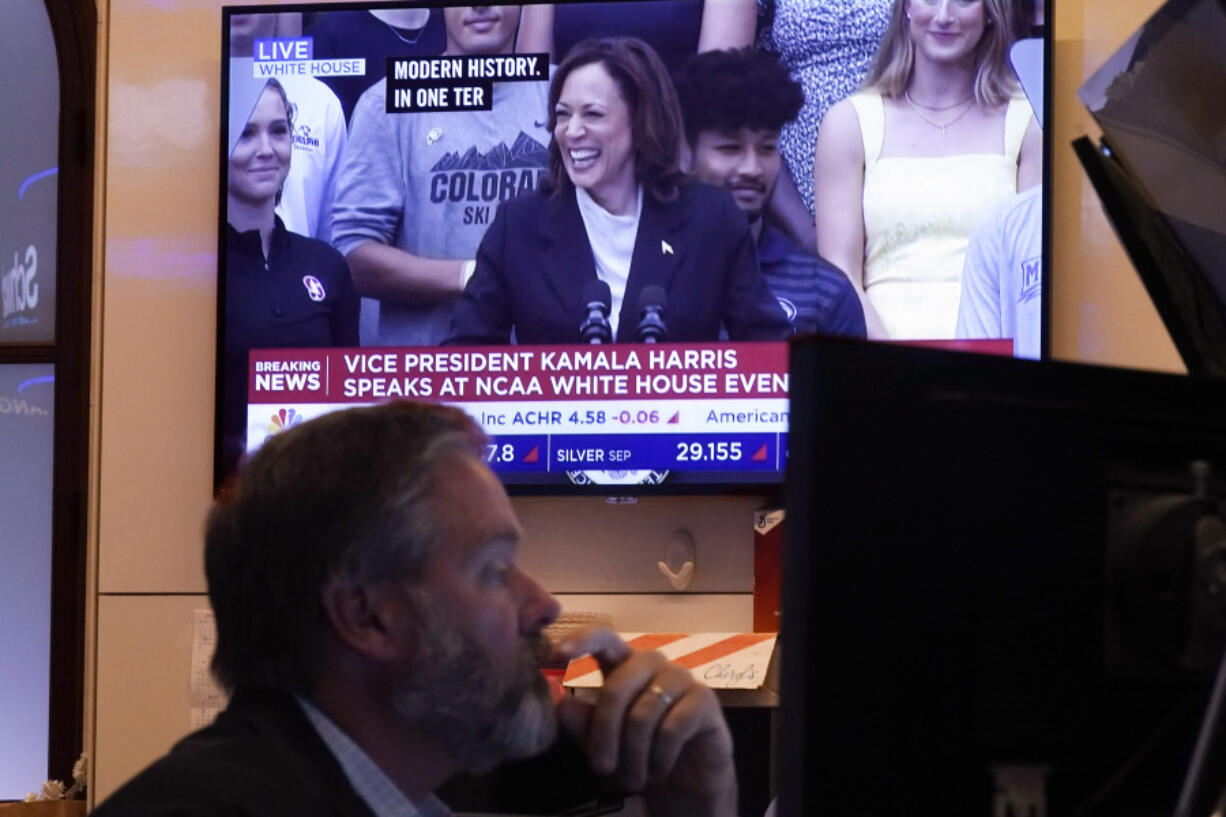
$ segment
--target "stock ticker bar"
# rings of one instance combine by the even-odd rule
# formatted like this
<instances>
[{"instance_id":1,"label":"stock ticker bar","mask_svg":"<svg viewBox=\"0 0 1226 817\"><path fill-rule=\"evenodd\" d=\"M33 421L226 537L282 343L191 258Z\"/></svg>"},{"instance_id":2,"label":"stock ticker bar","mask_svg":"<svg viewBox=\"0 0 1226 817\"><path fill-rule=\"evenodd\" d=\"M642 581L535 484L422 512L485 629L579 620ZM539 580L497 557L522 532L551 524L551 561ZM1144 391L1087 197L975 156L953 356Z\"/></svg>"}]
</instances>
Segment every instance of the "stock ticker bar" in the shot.
<instances>
[{"instance_id":1,"label":"stock ticker bar","mask_svg":"<svg viewBox=\"0 0 1226 817\"><path fill-rule=\"evenodd\" d=\"M509 435L492 438L486 449L486 460L494 470L512 472L567 472L579 470L655 470L781 471L784 465L783 458L786 451L786 435L781 433L767 434L696 434L566 435Z\"/></svg>"},{"instance_id":2,"label":"stock ticker bar","mask_svg":"<svg viewBox=\"0 0 1226 817\"><path fill-rule=\"evenodd\" d=\"M655 469L739 471L782 471L788 423L786 343L746 343L520 347L258 350L251 353L248 386L248 450L256 449L269 436L311 417L342 408L402 398L446 403L466 410L491 436L486 458L494 470L519 473L572 471L579 469Z\"/></svg>"}]
</instances>

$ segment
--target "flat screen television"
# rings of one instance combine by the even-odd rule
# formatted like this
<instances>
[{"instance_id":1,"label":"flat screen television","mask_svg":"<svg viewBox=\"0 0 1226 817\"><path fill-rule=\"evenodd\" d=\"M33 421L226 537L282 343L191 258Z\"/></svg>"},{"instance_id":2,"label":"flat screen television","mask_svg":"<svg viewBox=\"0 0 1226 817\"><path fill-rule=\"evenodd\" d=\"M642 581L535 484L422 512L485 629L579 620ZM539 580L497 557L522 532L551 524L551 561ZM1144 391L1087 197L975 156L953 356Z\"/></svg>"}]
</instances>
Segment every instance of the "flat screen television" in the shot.
<instances>
[{"instance_id":1,"label":"flat screen television","mask_svg":"<svg viewBox=\"0 0 1226 817\"><path fill-rule=\"evenodd\" d=\"M583 38L635 34L659 57L644 87L662 88L699 45L712 18L740 16L741 37L785 62L809 99L765 150L784 157L778 173L792 183L811 175L817 91L841 99L856 87L890 18L891 0L860 3L846 24L832 27L804 1L757 5L750 0L622 0L504 7L377 3L234 6L223 8L216 459L217 483L271 434L328 410L399 397L450 402L467 410L489 433L488 461L505 482L520 492L777 492L784 472L789 431L787 337L791 329L843 330L804 322L803 298L859 301L833 266L835 295L818 295L815 273L802 270L798 296L766 274L767 243L740 211L730 229L708 227L746 192L686 182L675 219L648 201L627 234L607 212L544 204L517 222L505 213L511 201L540 194L561 174L550 174L550 76ZM988 294L1003 304L987 329L956 333L953 325L921 342L1009 355L1025 334L1024 355L1040 354L1043 264L1036 204L1024 252L1006 276L1017 291ZM854 36L835 92L805 74L805 55L828 37L845 37ZM1017 65L1029 93L1041 90L1046 45L1040 36ZM255 226L267 208L267 183L287 161L288 174L275 199L279 228L263 236ZM274 91L295 121L272 134L261 107ZM252 154L252 135L291 145L285 158ZM490 336L461 330L460 311L500 325ZM576 170L604 155L581 144ZM785 242L774 261L786 267L795 245ZM1044 31L1029 18L1015 29L1025 36ZM1016 227L996 237L1023 243ZM652 91L672 110L672 91ZM503 318L508 309L519 315L510 332ZM513 255L519 273L501 274Z\"/></svg>"},{"instance_id":2,"label":"flat screen television","mask_svg":"<svg viewBox=\"0 0 1226 817\"><path fill-rule=\"evenodd\" d=\"M1191 781L1188 811L1175 811L1202 721L1226 623L1215 576L1226 560L1226 383L1220 380L814 340L792 346L792 415L812 420L794 427L788 477L783 599L779 817L913 813L1078 815L1208 815L1223 792L1221 714L1207 748L1209 785Z\"/></svg>"}]
</instances>

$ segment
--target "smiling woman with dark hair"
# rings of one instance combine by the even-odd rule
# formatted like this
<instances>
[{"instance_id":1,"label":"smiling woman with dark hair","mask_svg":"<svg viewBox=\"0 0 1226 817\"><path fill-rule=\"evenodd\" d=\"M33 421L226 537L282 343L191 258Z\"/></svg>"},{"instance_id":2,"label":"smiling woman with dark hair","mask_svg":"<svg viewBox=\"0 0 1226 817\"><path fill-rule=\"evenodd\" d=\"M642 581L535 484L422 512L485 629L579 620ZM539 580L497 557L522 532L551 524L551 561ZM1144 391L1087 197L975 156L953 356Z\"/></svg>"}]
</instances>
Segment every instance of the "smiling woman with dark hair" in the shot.
<instances>
[{"instance_id":1,"label":"smiling woman with dark hair","mask_svg":"<svg viewBox=\"0 0 1226 817\"><path fill-rule=\"evenodd\" d=\"M623 201L600 202L604 208L618 214L629 206L624 200L635 192L635 182L642 183L653 196L665 202L675 199L684 176L680 169L677 142L682 130L681 112L673 84L653 49L642 41L627 37L583 42L558 69L549 93L549 126L555 137L549 148L549 166L554 187L559 192L581 188L598 196L611 194ZM589 133L596 142L605 134L627 140L622 147L603 153L598 163L574 158L569 151L572 145L588 142ZM585 111L594 102L596 107Z\"/></svg>"},{"instance_id":2,"label":"smiling woman with dark hair","mask_svg":"<svg viewBox=\"0 0 1226 817\"><path fill-rule=\"evenodd\" d=\"M513 333L519 343L578 343L588 293L596 280L607 282L611 295L609 321L613 340L635 342L644 289L655 285L668 295L664 319L669 341L714 341L725 328L731 340L778 340L790 332L787 320L760 273L746 220L727 192L687 180L678 164L683 129L676 93L661 60L649 46L634 37L584 41L571 50L554 75L549 97L551 191L522 196L502 204L478 251L476 269L457 308L448 343L506 343Z\"/></svg>"}]
</instances>

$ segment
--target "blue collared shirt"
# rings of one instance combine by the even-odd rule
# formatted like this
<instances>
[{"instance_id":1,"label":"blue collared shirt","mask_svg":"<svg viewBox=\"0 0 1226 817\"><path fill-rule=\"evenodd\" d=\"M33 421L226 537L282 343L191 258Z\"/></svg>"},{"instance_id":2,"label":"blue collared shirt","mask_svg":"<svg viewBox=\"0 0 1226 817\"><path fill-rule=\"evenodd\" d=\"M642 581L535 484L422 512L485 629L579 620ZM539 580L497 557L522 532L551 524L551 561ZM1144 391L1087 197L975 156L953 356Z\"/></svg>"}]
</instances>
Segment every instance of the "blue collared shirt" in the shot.
<instances>
[{"instance_id":1,"label":"blue collared shirt","mask_svg":"<svg viewBox=\"0 0 1226 817\"><path fill-rule=\"evenodd\" d=\"M305 699L296 697L298 703L317 732L338 762L354 789L370 808L376 817L451 817L451 811L437 798L430 796L418 806L411 802L369 756L342 730L321 711Z\"/></svg>"}]
</instances>

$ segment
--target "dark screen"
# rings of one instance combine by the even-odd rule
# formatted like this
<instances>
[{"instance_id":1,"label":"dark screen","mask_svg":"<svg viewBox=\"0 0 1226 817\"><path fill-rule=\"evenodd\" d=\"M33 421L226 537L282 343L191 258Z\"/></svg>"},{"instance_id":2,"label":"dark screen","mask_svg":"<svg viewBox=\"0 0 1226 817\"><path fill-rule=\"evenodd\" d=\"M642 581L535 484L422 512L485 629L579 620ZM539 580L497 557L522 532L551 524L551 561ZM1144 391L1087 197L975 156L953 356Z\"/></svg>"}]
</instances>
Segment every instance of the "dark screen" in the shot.
<instances>
[{"instance_id":1,"label":"dark screen","mask_svg":"<svg viewBox=\"0 0 1226 817\"><path fill-rule=\"evenodd\" d=\"M1047 815L1171 813L1202 714L1206 681L1216 661L1195 659L1201 631L1190 625L1187 542L1174 535L1158 543L1160 558L1138 569L1128 544L1151 533L1132 522L1134 508L1181 501L1198 515L1220 514L1221 481L1202 481L1208 497L1194 498L1191 462L1226 469L1226 390L1220 382L1079 366L973 358L930 351L810 341L792 347L794 433L790 452L783 627L783 732L780 773L781 815L894 813L1001 814L996 769L1018 764L1040 770ZM1181 609L1157 640L1169 648L1153 650L1154 636L1129 625L1136 612ZM1128 577L1142 576L1143 593L1131 592Z\"/></svg>"}]
</instances>

